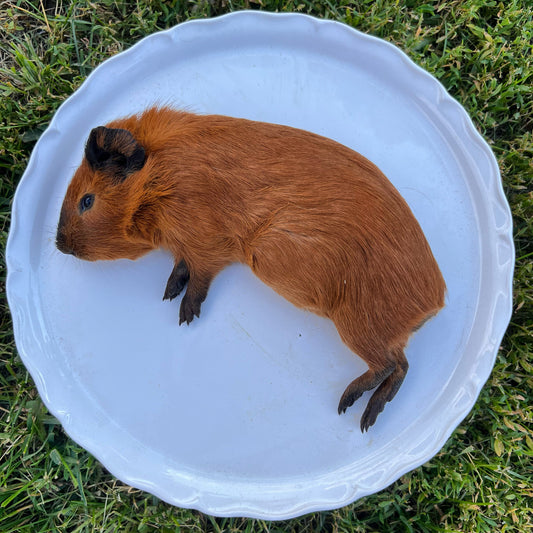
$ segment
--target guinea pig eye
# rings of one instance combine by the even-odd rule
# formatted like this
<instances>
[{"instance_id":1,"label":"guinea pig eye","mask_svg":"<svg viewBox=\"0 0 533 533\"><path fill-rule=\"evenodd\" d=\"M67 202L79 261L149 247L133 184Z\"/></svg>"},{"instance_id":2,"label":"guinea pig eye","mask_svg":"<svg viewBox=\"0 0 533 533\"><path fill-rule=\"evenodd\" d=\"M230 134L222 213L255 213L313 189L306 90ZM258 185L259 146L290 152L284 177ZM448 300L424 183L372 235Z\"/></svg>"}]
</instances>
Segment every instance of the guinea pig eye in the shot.
<instances>
[{"instance_id":1,"label":"guinea pig eye","mask_svg":"<svg viewBox=\"0 0 533 533\"><path fill-rule=\"evenodd\" d=\"M86 211L91 208L94 202L94 195L92 194L85 194L81 199L79 205L80 214Z\"/></svg>"}]
</instances>

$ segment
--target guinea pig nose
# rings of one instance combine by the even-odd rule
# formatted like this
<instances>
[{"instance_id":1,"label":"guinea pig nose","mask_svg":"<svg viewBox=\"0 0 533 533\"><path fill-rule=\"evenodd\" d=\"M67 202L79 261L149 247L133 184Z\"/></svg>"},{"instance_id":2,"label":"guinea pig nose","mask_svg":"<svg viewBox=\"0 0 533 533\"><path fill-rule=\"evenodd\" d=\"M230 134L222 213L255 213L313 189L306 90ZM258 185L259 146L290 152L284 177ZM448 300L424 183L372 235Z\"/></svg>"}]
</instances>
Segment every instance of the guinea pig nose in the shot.
<instances>
[{"instance_id":1,"label":"guinea pig nose","mask_svg":"<svg viewBox=\"0 0 533 533\"><path fill-rule=\"evenodd\" d=\"M76 255L72 247L67 244L65 234L62 232L58 230L56 237L56 245L57 249L63 253L72 255Z\"/></svg>"}]
</instances>

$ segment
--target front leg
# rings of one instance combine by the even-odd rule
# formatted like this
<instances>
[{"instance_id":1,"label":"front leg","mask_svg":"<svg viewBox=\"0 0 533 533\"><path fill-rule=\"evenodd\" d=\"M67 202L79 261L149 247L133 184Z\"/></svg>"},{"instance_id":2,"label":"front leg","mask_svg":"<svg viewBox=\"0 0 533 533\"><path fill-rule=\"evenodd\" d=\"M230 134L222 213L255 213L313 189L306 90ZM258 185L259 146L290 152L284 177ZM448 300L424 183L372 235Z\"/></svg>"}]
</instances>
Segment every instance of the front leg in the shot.
<instances>
[{"instance_id":1,"label":"front leg","mask_svg":"<svg viewBox=\"0 0 533 533\"><path fill-rule=\"evenodd\" d=\"M199 317L201 305L205 299L210 285L214 275L208 274L191 274L186 291L181 303L179 325L186 321L188 325L193 320L195 316Z\"/></svg>"},{"instance_id":2,"label":"front leg","mask_svg":"<svg viewBox=\"0 0 533 533\"><path fill-rule=\"evenodd\" d=\"M189 280L190 274L184 259L179 262L176 262L168 280L163 298L163 300L171 300L178 296L181 292Z\"/></svg>"}]
</instances>

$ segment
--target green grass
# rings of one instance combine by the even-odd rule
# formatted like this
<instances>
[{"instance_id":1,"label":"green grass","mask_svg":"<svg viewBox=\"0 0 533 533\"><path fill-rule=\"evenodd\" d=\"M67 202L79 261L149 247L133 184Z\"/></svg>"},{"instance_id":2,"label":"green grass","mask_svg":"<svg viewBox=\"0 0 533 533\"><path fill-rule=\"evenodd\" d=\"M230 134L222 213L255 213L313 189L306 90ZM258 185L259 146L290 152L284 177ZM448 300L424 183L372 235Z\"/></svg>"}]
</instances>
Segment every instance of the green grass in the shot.
<instances>
[{"instance_id":1,"label":"green grass","mask_svg":"<svg viewBox=\"0 0 533 533\"><path fill-rule=\"evenodd\" d=\"M379 493L332 512L313 513L298 519L282 522L212 518L193 511L174 508L152 496L116 481L96 460L67 437L56 420L47 412L15 350L10 316L5 297L5 267L1 271L0 396L0 532L112 531L373 532L422 532L431 531L496 532L533 530L533 438L532 434L533 374L533 189L532 6L527 0L474 0L439 2L367 0L356 1L212 0L160 2L109 0L101 2L77 1L21 0L0 2L0 237L5 248L13 195L34 144L66 97L72 93L97 64L148 34L191 18L213 16L244 8L302 12L340 21L399 45L415 61L437 77L465 107L497 156L513 216L517 259L514 290L514 313L491 376L471 413L432 460Z\"/></svg>"}]
</instances>

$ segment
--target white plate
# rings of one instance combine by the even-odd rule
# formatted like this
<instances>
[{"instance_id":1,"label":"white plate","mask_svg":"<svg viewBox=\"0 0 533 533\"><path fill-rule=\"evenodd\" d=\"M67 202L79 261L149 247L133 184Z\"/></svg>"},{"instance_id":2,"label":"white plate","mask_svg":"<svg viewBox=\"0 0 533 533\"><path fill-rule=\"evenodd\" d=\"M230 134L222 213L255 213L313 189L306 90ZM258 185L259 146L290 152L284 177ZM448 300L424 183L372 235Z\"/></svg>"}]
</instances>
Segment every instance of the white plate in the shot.
<instances>
[{"instance_id":1,"label":"white plate","mask_svg":"<svg viewBox=\"0 0 533 533\"><path fill-rule=\"evenodd\" d=\"M434 455L469 411L490 372L511 312L511 286L514 252L511 235L511 218L494 157L463 109L438 82L391 45L342 25L305 16L241 12L215 19L190 22L151 36L101 65L62 106L36 146L16 194L8 246L8 291L18 350L48 408L60 420L68 434L98 458L118 478L178 506L195 508L211 514L279 519L341 506L385 487ZM380 167L408 201L429 240L448 286L447 307L413 337L406 352L411 366L402 388L367 434L360 434L359 420L369 396L365 395L343 417L336 414L337 403L346 385L365 370L365 364L342 344L331 322L295 308L255 278L245 266L230 267L215 279L198 320L178 328L178 303L160 301L173 263L166 253L155 252L138 261L86 263L59 253L53 243L62 198L82 152L90 128L142 109L157 101L199 112L218 113L292 125L333 138L362 153Z\"/></svg>"}]
</instances>

